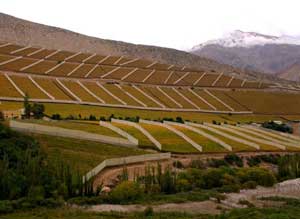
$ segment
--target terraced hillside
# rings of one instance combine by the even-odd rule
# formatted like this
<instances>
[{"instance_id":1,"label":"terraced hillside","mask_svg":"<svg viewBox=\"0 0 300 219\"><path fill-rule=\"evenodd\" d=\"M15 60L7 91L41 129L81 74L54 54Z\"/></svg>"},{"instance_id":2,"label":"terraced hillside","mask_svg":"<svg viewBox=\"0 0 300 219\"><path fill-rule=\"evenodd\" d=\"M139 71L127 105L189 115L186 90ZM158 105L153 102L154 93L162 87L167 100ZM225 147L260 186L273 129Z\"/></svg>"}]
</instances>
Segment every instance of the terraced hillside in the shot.
<instances>
[{"instance_id":1,"label":"terraced hillside","mask_svg":"<svg viewBox=\"0 0 300 219\"><path fill-rule=\"evenodd\" d=\"M205 72L201 70L193 69L184 66L180 67L172 65L162 64L155 61L150 61L138 58L132 59L125 57L106 56L95 54L90 54L78 52L73 52L26 46L21 46L4 42L0 44L0 70L7 71L12 71L26 73L59 77L80 78L96 78L108 80L147 84L166 85L191 86L216 87L247 88L260 88L270 86L261 82L241 80L237 78L212 71Z\"/></svg>"},{"instance_id":2,"label":"terraced hillside","mask_svg":"<svg viewBox=\"0 0 300 219\"><path fill-rule=\"evenodd\" d=\"M141 120L137 123L114 119L114 121L108 124L119 129L138 140L138 145L142 148L150 148L154 150L161 151L186 154L195 153L245 152L262 151L300 151L300 138L290 134L283 134L279 132L264 129L258 126L248 125L214 125L210 123L198 123L188 122L184 123L168 122L164 121L163 123L145 120ZM32 121L22 121L26 123L40 124L53 127L61 127L73 130L78 130L110 136L125 138L124 133L120 133L113 128L108 128L96 122L74 122L70 121L56 122L51 122L31 120ZM141 132L140 128L144 129Z\"/></svg>"},{"instance_id":3,"label":"terraced hillside","mask_svg":"<svg viewBox=\"0 0 300 219\"><path fill-rule=\"evenodd\" d=\"M0 44L0 82L3 88L0 92L0 99L10 101L22 101L24 96L28 94L31 100L47 103L57 103L78 104L158 111L171 111L242 114L279 114L283 115L298 114L300 110L299 97L300 87L293 85L286 86L279 84L272 84L261 81L250 81L225 74L211 71L206 72L188 68L175 66L137 58L134 59L122 56L106 56L99 54L92 54L26 46L21 46L4 42Z\"/></svg>"}]
</instances>

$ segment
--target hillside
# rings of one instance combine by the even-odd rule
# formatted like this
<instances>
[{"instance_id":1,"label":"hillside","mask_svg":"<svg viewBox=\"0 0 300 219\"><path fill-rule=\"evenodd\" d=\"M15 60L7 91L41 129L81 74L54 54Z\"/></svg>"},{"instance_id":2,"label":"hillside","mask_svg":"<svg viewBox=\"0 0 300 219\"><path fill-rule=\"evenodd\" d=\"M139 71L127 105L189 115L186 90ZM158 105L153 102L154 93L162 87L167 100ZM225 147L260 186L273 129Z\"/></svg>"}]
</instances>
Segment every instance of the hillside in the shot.
<instances>
[{"instance_id":1,"label":"hillside","mask_svg":"<svg viewBox=\"0 0 300 219\"><path fill-rule=\"evenodd\" d=\"M95 53L104 55L123 56L146 59L179 66L187 66L191 68L202 70L210 70L226 72L242 72L227 65L220 64L215 61L197 56L186 52L168 48L133 44L117 41L102 39L88 36L63 29L31 22L1 13L0 14L0 41L13 43L21 45L26 45L44 47L50 49L57 49L78 52Z\"/></svg>"},{"instance_id":2,"label":"hillside","mask_svg":"<svg viewBox=\"0 0 300 219\"><path fill-rule=\"evenodd\" d=\"M250 71L256 71L265 73L273 76L286 71L293 67L300 57L300 47L298 38L285 36L281 37L269 36L253 33L239 31L235 31L227 37L221 38L216 40L212 40L194 47L191 51L194 54L215 60L221 63L231 65L235 67ZM298 71L281 74L280 78L288 80L292 80L299 79L299 71Z\"/></svg>"},{"instance_id":3,"label":"hillside","mask_svg":"<svg viewBox=\"0 0 300 219\"><path fill-rule=\"evenodd\" d=\"M289 80L298 81L300 81L300 62L298 62L296 63L287 69L286 69L278 74L278 77L281 78Z\"/></svg>"}]
</instances>

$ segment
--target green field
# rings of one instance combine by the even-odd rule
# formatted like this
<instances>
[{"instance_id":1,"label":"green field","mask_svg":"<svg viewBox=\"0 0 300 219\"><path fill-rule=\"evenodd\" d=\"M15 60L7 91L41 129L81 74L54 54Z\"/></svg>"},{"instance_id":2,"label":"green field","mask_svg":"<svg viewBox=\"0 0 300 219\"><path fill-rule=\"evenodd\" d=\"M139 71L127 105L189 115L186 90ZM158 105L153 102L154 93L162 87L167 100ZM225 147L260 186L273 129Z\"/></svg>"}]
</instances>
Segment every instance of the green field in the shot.
<instances>
[{"instance_id":1,"label":"green field","mask_svg":"<svg viewBox=\"0 0 300 219\"><path fill-rule=\"evenodd\" d=\"M105 135L115 137L121 137L120 135L113 131L107 128L100 126L98 122L86 123L88 122L82 121L69 121L63 120L59 121L53 120L52 121L36 120L30 119L32 120L19 120L22 122L38 124L43 125L51 126L55 127L59 127L68 129L79 130L89 132L91 133Z\"/></svg>"},{"instance_id":2,"label":"green field","mask_svg":"<svg viewBox=\"0 0 300 219\"><path fill-rule=\"evenodd\" d=\"M237 152L250 151L255 151L256 149L247 145L240 143L225 137L218 134L209 130L200 128L201 127L196 127L199 129L213 136L218 138L231 146L233 151ZM220 131L222 131L221 129Z\"/></svg>"},{"instance_id":3,"label":"green field","mask_svg":"<svg viewBox=\"0 0 300 219\"><path fill-rule=\"evenodd\" d=\"M185 134L185 135L189 137L197 143L202 146L203 153L204 152L229 152L226 149L217 143L208 139L205 137L195 132L185 128L178 126L174 125L173 127Z\"/></svg>"},{"instance_id":4,"label":"green field","mask_svg":"<svg viewBox=\"0 0 300 219\"><path fill-rule=\"evenodd\" d=\"M266 144L258 142L254 140L251 140L247 138L245 138L239 135L226 130L221 129L220 130L217 126L215 128L219 129L219 130L225 132L223 133L229 134L236 137L252 142L258 144L260 146L260 150L267 151L279 151L282 149L276 148L278 147L272 146L271 142L270 144ZM256 137L257 139L257 136L253 135L250 134L239 130L239 132L240 132L247 135L252 137ZM259 136L258 139L261 139Z\"/></svg>"},{"instance_id":5,"label":"green field","mask_svg":"<svg viewBox=\"0 0 300 219\"><path fill-rule=\"evenodd\" d=\"M134 127L128 125L116 123L111 123L115 126L125 131L130 134L134 137L138 139L139 141L139 146L141 147L157 149L155 145L140 131L138 130Z\"/></svg>"},{"instance_id":6,"label":"green field","mask_svg":"<svg viewBox=\"0 0 300 219\"><path fill-rule=\"evenodd\" d=\"M69 164L76 170L78 169L81 173L87 172L93 168L106 159L119 157L123 157L135 155L140 155L150 153L140 149L110 145L102 143L95 142L83 140L76 140L69 138L58 137L43 135L36 134L32 134L33 137L39 141L42 146L47 153L50 159L54 160L59 157L60 157Z\"/></svg>"},{"instance_id":7,"label":"green field","mask_svg":"<svg viewBox=\"0 0 300 219\"><path fill-rule=\"evenodd\" d=\"M50 115L58 113L64 117L71 115L76 115L80 114L84 117L92 114L98 117L103 116L107 117L113 114L117 117L134 117L139 116L143 119L151 119L155 120L164 118L165 117L170 117L175 118L179 116L186 120L194 121L199 122L211 122L214 120L221 122L227 121L228 123L247 122L253 121L254 122L262 122L272 120L286 120L280 116L266 115L255 115L251 114L243 115L213 114L209 113L185 112L176 112L158 111L142 110L132 109L128 109L113 107L104 107L83 105L69 104L61 104L45 103L46 110L46 114ZM0 105L0 110L12 110L19 109L23 107L23 102L18 102L2 101ZM300 115L291 115L287 118L300 119Z\"/></svg>"},{"instance_id":8,"label":"green field","mask_svg":"<svg viewBox=\"0 0 300 219\"><path fill-rule=\"evenodd\" d=\"M173 152L178 153L200 153L200 152L187 142L183 139L167 129L166 128L155 125L144 124L140 124L142 127L146 129L149 133L153 135L153 137L157 139L162 145L162 150L165 151Z\"/></svg>"}]
</instances>

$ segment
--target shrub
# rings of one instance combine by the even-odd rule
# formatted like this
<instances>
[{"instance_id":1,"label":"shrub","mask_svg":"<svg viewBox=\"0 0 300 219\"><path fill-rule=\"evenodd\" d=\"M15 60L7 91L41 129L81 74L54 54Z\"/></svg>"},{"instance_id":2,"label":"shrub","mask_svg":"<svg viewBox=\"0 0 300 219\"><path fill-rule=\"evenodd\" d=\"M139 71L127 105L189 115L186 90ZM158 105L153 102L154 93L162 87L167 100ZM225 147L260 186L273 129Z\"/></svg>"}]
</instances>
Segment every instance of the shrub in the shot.
<instances>
[{"instance_id":1,"label":"shrub","mask_svg":"<svg viewBox=\"0 0 300 219\"><path fill-rule=\"evenodd\" d=\"M256 206L247 200L240 199L238 203L238 204L242 205L246 205L248 208L252 208Z\"/></svg>"},{"instance_id":2,"label":"shrub","mask_svg":"<svg viewBox=\"0 0 300 219\"><path fill-rule=\"evenodd\" d=\"M248 181L254 181L259 185L263 186L270 187L274 185L276 181L274 174L267 170L262 168L250 168L246 169L243 169L239 171L239 176L241 183L244 183Z\"/></svg>"},{"instance_id":3,"label":"shrub","mask_svg":"<svg viewBox=\"0 0 300 219\"><path fill-rule=\"evenodd\" d=\"M153 216L154 212L152 207L150 206L148 206L144 211L144 216L149 217L149 216Z\"/></svg>"},{"instance_id":4,"label":"shrub","mask_svg":"<svg viewBox=\"0 0 300 219\"><path fill-rule=\"evenodd\" d=\"M239 192L241 188L240 188L239 184L233 184L229 185L224 185L216 190L219 192L227 193L231 193L235 192L233 193Z\"/></svg>"},{"instance_id":5,"label":"shrub","mask_svg":"<svg viewBox=\"0 0 300 219\"><path fill-rule=\"evenodd\" d=\"M239 167L242 167L243 166L243 162L242 157L241 159L238 155L234 154L227 154L224 158L225 161L231 165L235 165L234 164Z\"/></svg>"},{"instance_id":6,"label":"shrub","mask_svg":"<svg viewBox=\"0 0 300 219\"><path fill-rule=\"evenodd\" d=\"M176 183L176 191L178 192L182 192L189 191L193 188L192 187L190 183L187 179L178 179Z\"/></svg>"},{"instance_id":7,"label":"shrub","mask_svg":"<svg viewBox=\"0 0 300 219\"><path fill-rule=\"evenodd\" d=\"M31 105L31 111L33 114L35 119L39 119L43 117L44 116L45 106L43 104L35 103L34 103L32 107Z\"/></svg>"},{"instance_id":8,"label":"shrub","mask_svg":"<svg viewBox=\"0 0 300 219\"><path fill-rule=\"evenodd\" d=\"M4 201L0 201L0 215L3 214L5 214L13 212L14 209L11 202L6 200Z\"/></svg>"},{"instance_id":9,"label":"shrub","mask_svg":"<svg viewBox=\"0 0 300 219\"><path fill-rule=\"evenodd\" d=\"M196 160L192 160L190 164L191 169L192 168L203 169L205 168L205 165L202 160L198 159Z\"/></svg>"},{"instance_id":10,"label":"shrub","mask_svg":"<svg viewBox=\"0 0 300 219\"><path fill-rule=\"evenodd\" d=\"M180 117L176 117L176 122L180 123L184 123L184 120Z\"/></svg>"},{"instance_id":11,"label":"shrub","mask_svg":"<svg viewBox=\"0 0 300 219\"><path fill-rule=\"evenodd\" d=\"M261 162L261 161L259 156L250 156L252 157L248 157L247 160L247 164L251 167L258 166Z\"/></svg>"},{"instance_id":12,"label":"shrub","mask_svg":"<svg viewBox=\"0 0 300 219\"><path fill-rule=\"evenodd\" d=\"M51 117L51 119L56 120L61 120L61 115L59 114L53 114Z\"/></svg>"},{"instance_id":13,"label":"shrub","mask_svg":"<svg viewBox=\"0 0 300 219\"><path fill-rule=\"evenodd\" d=\"M221 181L223 174L222 170L218 169L209 169L203 173L203 179L204 185L202 186L206 189L210 189L220 187L222 186L222 182Z\"/></svg>"},{"instance_id":14,"label":"shrub","mask_svg":"<svg viewBox=\"0 0 300 219\"><path fill-rule=\"evenodd\" d=\"M100 119L100 121L106 121L106 118L103 116L101 116Z\"/></svg>"},{"instance_id":15,"label":"shrub","mask_svg":"<svg viewBox=\"0 0 300 219\"><path fill-rule=\"evenodd\" d=\"M142 197L143 192L139 184L134 182L127 181L123 181L125 182L120 183L117 187L113 189L111 193L109 195L109 199L112 203L119 204L131 202Z\"/></svg>"},{"instance_id":16,"label":"shrub","mask_svg":"<svg viewBox=\"0 0 300 219\"><path fill-rule=\"evenodd\" d=\"M173 167L180 169L183 169L184 167L184 165L179 161L177 160L173 162Z\"/></svg>"},{"instance_id":17,"label":"shrub","mask_svg":"<svg viewBox=\"0 0 300 219\"><path fill-rule=\"evenodd\" d=\"M293 128L285 124L278 124L273 121L269 121L271 122L264 122L262 125L262 127L269 129L275 130L277 131L289 133L293 133Z\"/></svg>"},{"instance_id":18,"label":"shrub","mask_svg":"<svg viewBox=\"0 0 300 219\"><path fill-rule=\"evenodd\" d=\"M90 114L92 115L89 116L89 120L92 121L96 121L97 120L95 115Z\"/></svg>"},{"instance_id":19,"label":"shrub","mask_svg":"<svg viewBox=\"0 0 300 219\"><path fill-rule=\"evenodd\" d=\"M257 183L254 181L249 181L245 182L242 186L243 189L255 189L257 187Z\"/></svg>"},{"instance_id":20,"label":"shrub","mask_svg":"<svg viewBox=\"0 0 300 219\"><path fill-rule=\"evenodd\" d=\"M228 166L228 164L225 160L221 159L215 159L213 158L209 160L208 165L211 167L217 168L223 166Z\"/></svg>"}]
</instances>

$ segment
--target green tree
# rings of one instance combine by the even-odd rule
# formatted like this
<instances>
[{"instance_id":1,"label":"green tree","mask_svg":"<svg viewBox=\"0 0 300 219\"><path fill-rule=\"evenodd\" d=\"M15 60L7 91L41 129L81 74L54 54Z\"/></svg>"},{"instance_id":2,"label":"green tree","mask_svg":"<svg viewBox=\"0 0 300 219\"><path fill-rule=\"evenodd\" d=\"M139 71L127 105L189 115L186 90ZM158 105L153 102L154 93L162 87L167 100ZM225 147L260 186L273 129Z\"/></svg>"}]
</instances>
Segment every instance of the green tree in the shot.
<instances>
[{"instance_id":1,"label":"green tree","mask_svg":"<svg viewBox=\"0 0 300 219\"><path fill-rule=\"evenodd\" d=\"M29 102L29 95L26 93L24 97L23 105L24 105L25 114L25 118L30 118L31 108L31 106Z\"/></svg>"},{"instance_id":2,"label":"green tree","mask_svg":"<svg viewBox=\"0 0 300 219\"><path fill-rule=\"evenodd\" d=\"M31 112L33 113L35 119L41 119L44 115L45 108L43 104L36 103L35 102L31 108Z\"/></svg>"}]
</instances>

